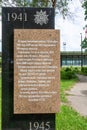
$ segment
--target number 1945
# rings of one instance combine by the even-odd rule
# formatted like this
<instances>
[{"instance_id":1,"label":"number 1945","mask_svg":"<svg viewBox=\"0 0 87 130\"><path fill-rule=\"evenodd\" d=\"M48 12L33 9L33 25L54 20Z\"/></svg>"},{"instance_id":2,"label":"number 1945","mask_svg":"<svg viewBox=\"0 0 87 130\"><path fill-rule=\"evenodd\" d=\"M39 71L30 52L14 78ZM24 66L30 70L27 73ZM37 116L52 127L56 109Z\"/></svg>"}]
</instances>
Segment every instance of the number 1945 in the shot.
<instances>
[{"instance_id":1,"label":"number 1945","mask_svg":"<svg viewBox=\"0 0 87 130\"><path fill-rule=\"evenodd\" d=\"M49 130L50 128L50 122L40 122L42 123L37 122L31 123L33 122L29 122L29 130Z\"/></svg>"}]
</instances>

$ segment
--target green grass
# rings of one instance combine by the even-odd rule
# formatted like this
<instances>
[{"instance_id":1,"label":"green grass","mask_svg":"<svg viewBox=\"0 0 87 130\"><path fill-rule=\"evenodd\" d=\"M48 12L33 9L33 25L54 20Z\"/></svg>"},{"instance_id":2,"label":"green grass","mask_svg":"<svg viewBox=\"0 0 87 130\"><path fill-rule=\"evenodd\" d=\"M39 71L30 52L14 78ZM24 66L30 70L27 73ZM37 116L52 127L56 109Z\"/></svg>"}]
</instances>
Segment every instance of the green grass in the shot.
<instances>
[{"instance_id":1,"label":"green grass","mask_svg":"<svg viewBox=\"0 0 87 130\"><path fill-rule=\"evenodd\" d=\"M1 77L0 79L0 130L1 130Z\"/></svg>"},{"instance_id":2,"label":"green grass","mask_svg":"<svg viewBox=\"0 0 87 130\"><path fill-rule=\"evenodd\" d=\"M87 118L82 117L70 107L66 105L65 105L61 106L61 108L60 113L56 114L56 130L87 130Z\"/></svg>"},{"instance_id":3,"label":"green grass","mask_svg":"<svg viewBox=\"0 0 87 130\"><path fill-rule=\"evenodd\" d=\"M67 102L67 99L65 95L65 91L70 89L76 82L76 80L62 80L61 83L60 87L61 85L60 90L60 97L62 102Z\"/></svg>"}]
</instances>

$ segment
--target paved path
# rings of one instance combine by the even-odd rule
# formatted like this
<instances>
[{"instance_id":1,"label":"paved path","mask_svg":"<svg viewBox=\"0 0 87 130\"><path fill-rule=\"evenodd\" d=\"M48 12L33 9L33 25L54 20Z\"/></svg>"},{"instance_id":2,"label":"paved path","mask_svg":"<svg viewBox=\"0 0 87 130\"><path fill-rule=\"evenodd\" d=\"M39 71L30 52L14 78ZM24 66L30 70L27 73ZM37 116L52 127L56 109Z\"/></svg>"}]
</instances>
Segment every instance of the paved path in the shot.
<instances>
[{"instance_id":1,"label":"paved path","mask_svg":"<svg viewBox=\"0 0 87 130\"><path fill-rule=\"evenodd\" d=\"M69 91L65 92L69 95L67 97L70 104L73 108L83 116L87 116L87 82L83 83L85 82L80 82L76 83L74 87Z\"/></svg>"}]
</instances>

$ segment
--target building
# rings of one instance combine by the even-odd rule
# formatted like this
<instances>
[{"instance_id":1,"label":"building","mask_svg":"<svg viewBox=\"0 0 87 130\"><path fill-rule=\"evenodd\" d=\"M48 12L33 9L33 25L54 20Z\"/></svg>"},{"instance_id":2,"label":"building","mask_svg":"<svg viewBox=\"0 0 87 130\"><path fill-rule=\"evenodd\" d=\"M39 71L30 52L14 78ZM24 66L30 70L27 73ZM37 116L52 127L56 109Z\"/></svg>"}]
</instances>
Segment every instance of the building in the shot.
<instances>
[{"instance_id":1,"label":"building","mask_svg":"<svg viewBox=\"0 0 87 130\"><path fill-rule=\"evenodd\" d=\"M67 52L61 52L61 66L87 66L87 52L81 52L83 53L79 52L74 52L76 51L69 52L65 51Z\"/></svg>"}]
</instances>

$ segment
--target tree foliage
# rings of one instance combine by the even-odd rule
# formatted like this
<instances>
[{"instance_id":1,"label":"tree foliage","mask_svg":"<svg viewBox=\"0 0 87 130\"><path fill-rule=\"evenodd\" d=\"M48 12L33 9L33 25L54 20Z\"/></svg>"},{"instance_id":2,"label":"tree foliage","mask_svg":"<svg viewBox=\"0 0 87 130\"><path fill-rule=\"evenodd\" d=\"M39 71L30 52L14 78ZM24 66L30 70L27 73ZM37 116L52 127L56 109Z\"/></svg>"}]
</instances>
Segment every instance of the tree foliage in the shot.
<instances>
[{"instance_id":1,"label":"tree foliage","mask_svg":"<svg viewBox=\"0 0 87 130\"><path fill-rule=\"evenodd\" d=\"M36 7L47 7L49 2L49 0L0 0L0 3L4 6L15 6L22 7L20 6L25 7L23 6L27 7L29 6Z\"/></svg>"},{"instance_id":2,"label":"tree foliage","mask_svg":"<svg viewBox=\"0 0 87 130\"><path fill-rule=\"evenodd\" d=\"M70 1L73 1L71 0L57 0L56 5L57 10L58 8L58 13L59 13L63 16L64 20L65 18L68 14L69 10L68 5Z\"/></svg>"},{"instance_id":3,"label":"tree foliage","mask_svg":"<svg viewBox=\"0 0 87 130\"><path fill-rule=\"evenodd\" d=\"M32 3L31 1L30 6L35 7L48 7L49 3L49 0L32 0Z\"/></svg>"},{"instance_id":4,"label":"tree foliage","mask_svg":"<svg viewBox=\"0 0 87 130\"><path fill-rule=\"evenodd\" d=\"M87 38L83 38L85 39L82 41L81 47L84 49L86 49L87 47Z\"/></svg>"},{"instance_id":5,"label":"tree foliage","mask_svg":"<svg viewBox=\"0 0 87 130\"><path fill-rule=\"evenodd\" d=\"M68 14L69 9L68 6L69 2L73 0L0 0L1 7L2 6L8 6L13 7L11 6L20 7L53 7L57 8L58 12L58 13L62 14L63 18L65 18Z\"/></svg>"},{"instance_id":6,"label":"tree foliage","mask_svg":"<svg viewBox=\"0 0 87 130\"><path fill-rule=\"evenodd\" d=\"M84 0L82 7L84 8L85 12L85 20L87 20L87 0Z\"/></svg>"},{"instance_id":7,"label":"tree foliage","mask_svg":"<svg viewBox=\"0 0 87 130\"><path fill-rule=\"evenodd\" d=\"M87 0L84 0L82 6L84 8L85 14L84 12L85 16L85 20L87 20ZM86 50L84 51L87 52L87 39L86 36L82 42L82 48ZM87 25L84 26L87 28Z\"/></svg>"}]
</instances>

